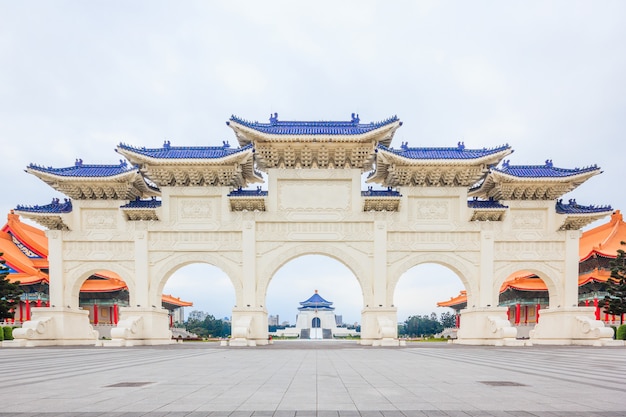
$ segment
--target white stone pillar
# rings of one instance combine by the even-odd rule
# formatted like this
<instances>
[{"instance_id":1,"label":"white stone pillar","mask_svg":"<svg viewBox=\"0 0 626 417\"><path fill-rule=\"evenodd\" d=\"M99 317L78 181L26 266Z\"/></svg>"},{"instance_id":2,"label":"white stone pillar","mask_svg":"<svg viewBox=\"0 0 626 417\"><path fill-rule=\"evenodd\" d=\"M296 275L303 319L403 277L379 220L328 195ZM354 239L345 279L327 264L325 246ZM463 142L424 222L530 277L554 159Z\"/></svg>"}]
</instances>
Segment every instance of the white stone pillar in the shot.
<instances>
[{"instance_id":1,"label":"white stone pillar","mask_svg":"<svg viewBox=\"0 0 626 417\"><path fill-rule=\"evenodd\" d=\"M48 240L49 282L49 294L50 306L63 307L74 304L73 307L78 308L78 298L75 300L64 300L65 276L63 269L63 245L62 232L55 230L49 230L46 232Z\"/></svg>"},{"instance_id":2,"label":"white stone pillar","mask_svg":"<svg viewBox=\"0 0 626 417\"><path fill-rule=\"evenodd\" d=\"M149 289L150 291L150 283L148 259L148 245L147 232L140 231L135 233L135 271L134 282L135 292L131 291L129 295L129 306L147 308L158 302L158 307L162 306L160 299L161 294L154 294L159 300L150 300Z\"/></svg>"}]
</instances>

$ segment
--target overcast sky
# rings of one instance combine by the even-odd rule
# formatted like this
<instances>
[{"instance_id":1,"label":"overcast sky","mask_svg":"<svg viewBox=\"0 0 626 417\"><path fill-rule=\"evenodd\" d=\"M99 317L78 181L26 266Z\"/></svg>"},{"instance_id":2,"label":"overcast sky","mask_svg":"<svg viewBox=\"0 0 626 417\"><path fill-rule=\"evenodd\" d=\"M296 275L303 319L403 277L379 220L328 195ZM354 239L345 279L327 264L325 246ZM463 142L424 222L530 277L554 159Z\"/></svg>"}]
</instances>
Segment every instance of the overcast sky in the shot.
<instances>
[{"instance_id":1,"label":"overcast sky","mask_svg":"<svg viewBox=\"0 0 626 417\"><path fill-rule=\"evenodd\" d=\"M0 213L6 213L18 204L44 204L61 195L22 170L31 162L54 167L70 166L79 157L86 163L116 164L120 157L113 150L120 141L137 146L158 147L167 139L174 145L219 145L224 140L237 141L225 122L233 113L246 119L264 121L275 111L282 120L346 120L356 111L364 122L377 121L396 114L404 123L393 140L396 147L406 140L412 146L454 146L462 140L469 149L509 144L515 149L511 164L541 164L551 158L555 166L569 168L598 164L605 171L566 196L584 204L609 204L618 209L626 207L623 189L626 51L626 3L618 1L401 2L353 1L280 2L128 1L0 1L0 128L2 189ZM299 258L279 272L270 285L267 303L269 311L294 322L295 308L317 288L348 321L358 321L361 303L357 281L343 265L311 257ZM217 273L206 279L186 268L170 280L166 290L196 303L196 307L219 316L228 315L235 296ZM432 288L433 280L449 281L440 272L423 269L400 281L405 293L428 294L431 301L396 302L401 316L437 311L433 301L447 298L463 287L454 275L450 285L439 285L440 295ZM302 285L302 294L284 293L286 285ZM326 277L333 277L325 291L315 268ZM185 275L194 276L192 290ZM198 286L206 290L206 296L199 297Z\"/></svg>"}]
</instances>

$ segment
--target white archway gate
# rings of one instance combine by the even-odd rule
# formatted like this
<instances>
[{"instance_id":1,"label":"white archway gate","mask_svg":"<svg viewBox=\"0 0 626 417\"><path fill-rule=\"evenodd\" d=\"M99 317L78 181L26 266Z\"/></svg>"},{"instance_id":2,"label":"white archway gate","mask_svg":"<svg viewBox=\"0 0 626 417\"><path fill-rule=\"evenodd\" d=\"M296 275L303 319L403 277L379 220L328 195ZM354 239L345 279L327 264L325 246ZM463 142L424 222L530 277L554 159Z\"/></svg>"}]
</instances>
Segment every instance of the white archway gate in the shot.
<instances>
[{"instance_id":1,"label":"white archway gate","mask_svg":"<svg viewBox=\"0 0 626 417\"><path fill-rule=\"evenodd\" d=\"M568 170L546 166L495 168L511 148L468 150L461 144L453 148L389 148L394 132L401 124L396 117L379 123L361 124L357 115L347 122L281 122L275 114L267 124L247 122L234 117L228 121L242 147L173 147L167 141L162 148L148 149L120 145L117 150L133 165L85 165L79 160L73 168L54 169L31 165L28 170L72 198L72 211L60 213L49 206L22 208L17 212L48 226L51 307L34 309L31 321L14 334L23 345L96 343L87 315L76 307L77 289L89 270L114 270L129 284L130 306L122 309L118 327L113 330L110 344L123 345L170 343L167 314L160 306L161 289L173 271L190 262L212 263L229 275L235 289L236 303L232 313L232 345L267 344L268 323L264 297L273 274L290 259L305 254L324 254L339 260L353 272L363 290L362 345L397 345L397 315L392 296L399 277L414 265L426 262L441 263L457 273L467 289L468 307L462 313L458 342L470 344L517 344L516 331L506 319L506 309L497 307L500 286L510 273L526 269L539 272L550 288L550 309L545 311L531 338L532 343L573 344L604 344L613 333L594 319L593 308L577 308L578 247L579 227L610 212L610 207L602 210L556 203L556 198L599 172L598 167ZM256 168L268 174L267 190L244 190L239 188L262 180ZM362 173L370 170L369 181L389 188L362 191Z\"/></svg>"}]
</instances>

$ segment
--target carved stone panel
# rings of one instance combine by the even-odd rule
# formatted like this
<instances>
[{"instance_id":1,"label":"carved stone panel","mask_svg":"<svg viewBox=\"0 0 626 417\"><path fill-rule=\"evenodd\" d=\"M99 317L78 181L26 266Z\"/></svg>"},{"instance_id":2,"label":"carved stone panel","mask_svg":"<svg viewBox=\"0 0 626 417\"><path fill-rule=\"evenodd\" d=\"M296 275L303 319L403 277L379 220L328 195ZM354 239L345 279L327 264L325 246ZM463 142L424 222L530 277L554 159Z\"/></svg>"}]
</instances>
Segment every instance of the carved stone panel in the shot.
<instances>
[{"instance_id":1,"label":"carved stone panel","mask_svg":"<svg viewBox=\"0 0 626 417\"><path fill-rule=\"evenodd\" d=\"M517 230L544 230L546 223L546 212L543 210L524 210L520 211L516 211L514 216L512 216L512 229Z\"/></svg>"},{"instance_id":2,"label":"carved stone panel","mask_svg":"<svg viewBox=\"0 0 626 417\"><path fill-rule=\"evenodd\" d=\"M415 217L413 218L418 222L437 222L437 223L450 221L452 218L452 205L450 199L438 198L422 198L420 199L412 198L410 202L411 210Z\"/></svg>"},{"instance_id":3,"label":"carved stone panel","mask_svg":"<svg viewBox=\"0 0 626 417\"><path fill-rule=\"evenodd\" d=\"M213 197L181 197L177 196L172 198L172 220L184 223L196 223L198 222L209 221L218 217L219 198Z\"/></svg>"},{"instance_id":4,"label":"carved stone panel","mask_svg":"<svg viewBox=\"0 0 626 417\"><path fill-rule=\"evenodd\" d=\"M133 260L135 255L133 242L105 241L84 242L80 241L71 241L64 244L63 257L66 260Z\"/></svg>"},{"instance_id":5,"label":"carved stone panel","mask_svg":"<svg viewBox=\"0 0 626 417\"><path fill-rule=\"evenodd\" d=\"M166 250L179 251L190 250L195 251L199 250L206 251L224 251L241 250L242 244L241 232L205 232L185 231L183 232L154 232L150 234L150 250Z\"/></svg>"},{"instance_id":6,"label":"carved stone panel","mask_svg":"<svg viewBox=\"0 0 626 417\"><path fill-rule=\"evenodd\" d=\"M529 241L525 242L496 242L494 247L496 260L557 260L564 259L565 255L565 246L564 242L544 242Z\"/></svg>"},{"instance_id":7,"label":"carved stone panel","mask_svg":"<svg viewBox=\"0 0 626 417\"><path fill-rule=\"evenodd\" d=\"M273 222L271 223L257 223L256 228L256 233L257 241L300 241L333 240L356 241L365 240L370 242L373 238L373 222L363 223L359 222L341 223L328 223L324 222L312 223L299 223Z\"/></svg>"},{"instance_id":8,"label":"carved stone panel","mask_svg":"<svg viewBox=\"0 0 626 417\"><path fill-rule=\"evenodd\" d=\"M118 210L114 209L83 209L81 212L81 225L83 230L111 230L117 228Z\"/></svg>"},{"instance_id":9,"label":"carved stone panel","mask_svg":"<svg viewBox=\"0 0 626 417\"><path fill-rule=\"evenodd\" d=\"M303 210L307 211L334 210L350 210L351 206L351 181L348 180L344 181L335 180L331 181L301 180L281 180L278 185L278 204L280 210Z\"/></svg>"}]
</instances>

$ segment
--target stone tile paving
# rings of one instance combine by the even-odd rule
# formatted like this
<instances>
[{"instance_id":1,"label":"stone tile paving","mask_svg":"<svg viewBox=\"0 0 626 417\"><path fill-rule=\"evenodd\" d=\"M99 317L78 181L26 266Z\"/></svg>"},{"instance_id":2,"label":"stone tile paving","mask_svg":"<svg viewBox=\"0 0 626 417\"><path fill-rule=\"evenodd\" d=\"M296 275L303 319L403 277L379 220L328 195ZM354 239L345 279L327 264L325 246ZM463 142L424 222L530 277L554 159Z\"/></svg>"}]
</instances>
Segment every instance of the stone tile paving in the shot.
<instances>
[{"instance_id":1,"label":"stone tile paving","mask_svg":"<svg viewBox=\"0 0 626 417\"><path fill-rule=\"evenodd\" d=\"M276 342L271 346L252 348L230 348L207 344L122 348L60 347L17 349L0 349L0 365L15 372L0 382L4 400L0 416L168 417L392 417L453 416L496 417L529 416L552 417L593 417L626 416L626 348L566 347L484 347L429 344L413 344L399 348L362 347L353 343Z\"/></svg>"}]
</instances>

